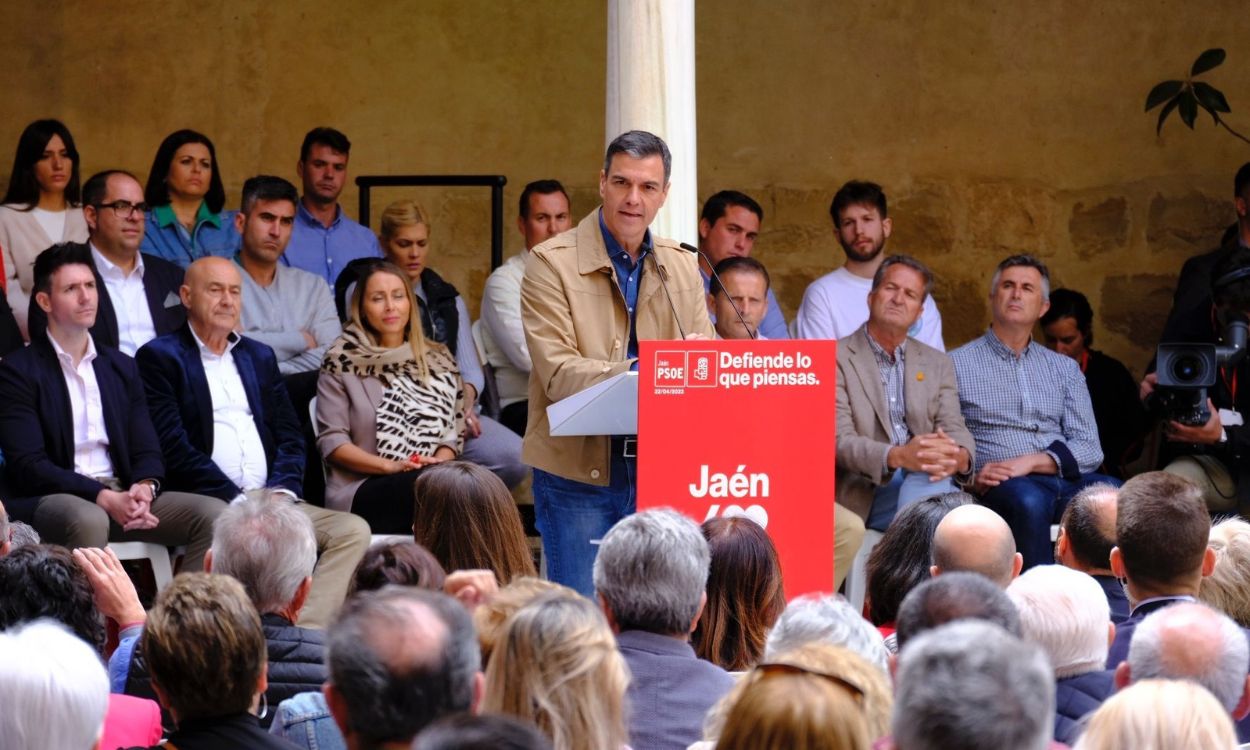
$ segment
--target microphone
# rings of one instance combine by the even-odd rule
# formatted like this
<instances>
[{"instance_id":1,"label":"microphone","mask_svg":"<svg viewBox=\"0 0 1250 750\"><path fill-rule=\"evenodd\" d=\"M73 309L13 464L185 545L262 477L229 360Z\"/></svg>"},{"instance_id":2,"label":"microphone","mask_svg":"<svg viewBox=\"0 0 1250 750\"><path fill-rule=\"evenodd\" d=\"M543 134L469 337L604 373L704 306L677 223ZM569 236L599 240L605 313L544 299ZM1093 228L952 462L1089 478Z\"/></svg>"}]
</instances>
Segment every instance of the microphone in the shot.
<instances>
[{"instance_id":1,"label":"microphone","mask_svg":"<svg viewBox=\"0 0 1250 750\"><path fill-rule=\"evenodd\" d=\"M748 332L750 339L755 340L758 335L758 329L754 330L746 324L745 320L740 310L728 293L714 267L714 265L706 254L695 246L683 242L678 244L681 248L689 252L693 253L707 261L710 270L718 285L724 292L726 297L737 316L738 320Z\"/></svg>"},{"instance_id":2,"label":"microphone","mask_svg":"<svg viewBox=\"0 0 1250 750\"><path fill-rule=\"evenodd\" d=\"M653 251L647 254L652 259L656 272L657 277L660 279L663 290L669 304L682 340L685 340L686 335L680 321L680 316L679 316L666 284L665 275L655 258L655 253Z\"/></svg>"}]
</instances>

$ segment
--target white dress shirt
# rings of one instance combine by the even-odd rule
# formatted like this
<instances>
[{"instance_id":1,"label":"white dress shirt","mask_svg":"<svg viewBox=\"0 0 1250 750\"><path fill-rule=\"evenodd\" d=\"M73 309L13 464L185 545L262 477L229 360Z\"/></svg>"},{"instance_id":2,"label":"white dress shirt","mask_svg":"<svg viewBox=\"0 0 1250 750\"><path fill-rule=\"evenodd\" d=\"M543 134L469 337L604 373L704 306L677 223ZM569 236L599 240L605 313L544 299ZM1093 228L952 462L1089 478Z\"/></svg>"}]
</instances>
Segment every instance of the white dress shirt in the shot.
<instances>
[{"instance_id":1,"label":"white dress shirt","mask_svg":"<svg viewBox=\"0 0 1250 750\"><path fill-rule=\"evenodd\" d=\"M145 269L141 253L137 253L136 265L128 275L118 266L105 257L95 246L90 246L97 270L103 280L116 315L118 326L118 349L133 358L138 348L155 338L156 332L145 293L143 278Z\"/></svg>"},{"instance_id":2,"label":"white dress shirt","mask_svg":"<svg viewBox=\"0 0 1250 750\"><path fill-rule=\"evenodd\" d=\"M202 342L192 328L192 334L199 349L209 389L213 416L213 448L211 458L223 473L244 491L265 488L268 477L267 458L232 352L241 338L231 332L226 350L219 356Z\"/></svg>"},{"instance_id":3,"label":"white dress shirt","mask_svg":"<svg viewBox=\"0 0 1250 750\"><path fill-rule=\"evenodd\" d=\"M87 352L75 367L71 354L67 354L49 330L48 336L62 370L69 394L72 418L74 447L74 469L76 473L89 477L114 476L114 470L108 451L109 441L104 421L101 395L93 364L97 354L93 339L87 336Z\"/></svg>"}]
</instances>

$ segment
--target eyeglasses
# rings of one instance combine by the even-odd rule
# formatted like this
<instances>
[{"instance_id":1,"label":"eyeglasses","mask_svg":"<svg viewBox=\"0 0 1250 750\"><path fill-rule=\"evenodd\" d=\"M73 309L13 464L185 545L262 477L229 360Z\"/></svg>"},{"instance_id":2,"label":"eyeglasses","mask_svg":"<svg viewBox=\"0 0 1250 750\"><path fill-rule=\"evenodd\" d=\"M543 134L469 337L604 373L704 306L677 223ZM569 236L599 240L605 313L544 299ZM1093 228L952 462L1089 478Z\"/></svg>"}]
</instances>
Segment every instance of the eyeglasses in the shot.
<instances>
[{"instance_id":1,"label":"eyeglasses","mask_svg":"<svg viewBox=\"0 0 1250 750\"><path fill-rule=\"evenodd\" d=\"M121 219L128 219L133 217L136 212L140 214L146 214L150 208L147 203L133 203L123 200L118 200L111 203L103 204L97 204L97 208L107 208L112 209L115 215Z\"/></svg>"},{"instance_id":2,"label":"eyeglasses","mask_svg":"<svg viewBox=\"0 0 1250 750\"><path fill-rule=\"evenodd\" d=\"M837 675L811 669L795 664L780 662L767 662L758 664L754 670L760 674L760 679L765 679L778 675L809 675L822 678L847 690L856 704L862 706L865 695L863 689L851 682Z\"/></svg>"}]
</instances>

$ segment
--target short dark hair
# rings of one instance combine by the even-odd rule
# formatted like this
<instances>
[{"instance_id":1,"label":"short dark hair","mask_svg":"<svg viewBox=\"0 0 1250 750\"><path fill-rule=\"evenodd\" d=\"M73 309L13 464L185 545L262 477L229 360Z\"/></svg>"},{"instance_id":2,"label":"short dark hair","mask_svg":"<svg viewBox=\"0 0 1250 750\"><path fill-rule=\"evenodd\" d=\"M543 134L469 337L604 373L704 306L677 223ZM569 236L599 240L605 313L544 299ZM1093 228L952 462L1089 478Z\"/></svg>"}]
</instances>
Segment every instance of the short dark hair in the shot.
<instances>
[{"instance_id":1,"label":"short dark hair","mask_svg":"<svg viewBox=\"0 0 1250 750\"><path fill-rule=\"evenodd\" d=\"M672 162L671 154L666 143L661 138L650 132L639 130L631 130L619 135L611 141L605 153L603 170L605 174L610 173L611 163L616 154L624 153L635 159L642 159L652 156L661 156L664 172L664 179L666 184L670 181Z\"/></svg>"},{"instance_id":2,"label":"short dark hair","mask_svg":"<svg viewBox=\"0 0 1250 750\"><path fill-rule=\"evenodd\" d=\"M243 184L241 203L241 212L245 214L249 213L257 201L287 201L298 206L299 195L295 186L287 180L280 177L268 175L259 175L247 179Z\"/></svg>"},{"instance_id":3,"label":"short dark hair","mask_svg":"<svg viewBox=\"0 0 1250 750\"><path fill-rule=\"evenodd\" d=\"M66 201L72 206L80 201L79 173L80 157L69 129L57 119L41 119L31 123L23 130L18 142L8 188L1 203L8 204L26 204L28 210L35 208L39 202L40 190L35 174L35 164L41 159L49 141L55 135L60 137L72 164L71 174L64 193Z\"/></svg>"},{"instance_id":4,"label":"short dark hair","mask_svg":"<svg viewBox=\"0 0 1250 750\"><path fill-rule=\"evenodd\" d=\"M1002 272L1009 268L1016 267L1025 267L1032 268L1038 271L1041 277L1043 299L1048 301L1050 294L1050 275L1047 267L1043 261L1030 254L1016 254L1006 258L999 263L992 277L990 288L991 296L997 287Z\"/></svg>"},{"instance_id":5,"label":"short dark hair","mask_svg":"<svg viewBox=\"0 0 1250 750\"><path fill-rule=\"evenodd\" d=\"M1017 637L1022 635L1018 610L1002 588L978 573L964 572L948 572L924 582L907 594L900 607L896 624L897 641L901 651L907 641L923 632L957 620L974 619L987 621L998 625Z\"/></svg>"},{"instance_id":6,"label":"short dark hair","mask_svg":"<svg viewBox=\"0 0 1250 750\"><path fill-rule=\"evenodd\" d=\"M764 265L757 260L748 256L731 256L721 260L714 268L715 273L710 280L709 293L714 296L725 291L720 281L720 277L732 272L749 273L757 273L765 279L766 289L771 288L771 278Z\"/></svg>"},{"instance_id":7,"label":"short dark hair","mask_svg":"<svg viewBox=\"0 0 1250 750\"><path fill-rule=\"evenodd\" d=\"M902 265L919 273L924 281L924 290L922 302L931 294L933 283L933 274L927 266L917 259L909 255L903 254L897 254L886 257L878 268L873 277L871 290L876 290L883 281L888 268L894 265Z\"/></svg>"},{"instance_id":8,"label":"short dark hair","mask_svg":"<svg viewBox=\"0 0 1250 750\"><path fill-rule=\"evenodd\" d=\"M1149 585L1167 586L1200 570L1208 544L1211 522L1199 488L1185 478L1162 471L1154 471L1137 475L1120 486L1117 502L1116 541L1127 577L1132 581Z\"/></svg>"},{"instance_id":9,"label":"short dark hair","mask_svg":"<svg viewBox=\"0 0 1250 750\"><path fill-rule=\"evenodd\" d=\"M1250 161L1241 166L1235 174L1234 183L1234 197L1239 197L1245 199L1250 199L1248 192L1250 189Z\"/></svg>"},{"instance_id":10,"label":"short dark hair","mask_svg":"<svg viewBox=\"0 0 1250 750\"><path fill-rule=\"evenodd\" d=\"M1088 567L1104 569L1108 568L1111 549L1116 545L1115 536L1109 538L1100 527L1095 500L1108 492L1114 493L1118 490L1112 485L1100 482L1084 488L1074 496L1065 509L1059 522L1075 560Z\"/></svg>"},{"instance_id":11,"label":"short dark hair","mask_svg":"<svg viewBox=\"0 0 1250 750\"><path fill-rule=\"evenodd\" d=\"M203 200L212 213L219 213L225 205L225 195L219 162L212 141L206 136L191 129L182 129L170 134L161 142L152 164L144 191L145 201L151 207L163 206L170 203L168 187L166 182L173 159L178 149L185 145L193 143L203 144L209 152L212 165L209 188Z\"/></svg>"},{"instance_id":12,"label":"short dark hair","mask_svg":"<svg viewBox=\"0 0 1250 750\"><path fill-rule=\"evenodd\" d=\"M514 717L500 714L487 714L477 715L462 713L445 717L434 722L421 732L413 744L413 750L549 750L552 746L551 741L531 723L523 722Z\"/></svg>"},{"instance_id":13,"label":"short dark hair","mask_svg":"<svg viewBox=\"0 0 1250 750\"><path fill-rule=\"evenodd\" d=\"M1040 319L1041 326L1048 326L1065 317L1070 317L1074 319L1078 330L1082 335L1086 346L1091 346L1093 342L1092 324L1093 312L1088 300L1084 294L1074 290L1063 288L1052 290L1050 297L1050 307Z\"/></svg>"},{"instance_id":14,"label":"short dark hair","mask_svg":"<svg viewBox=\"0 0 1250 750\"><path fill-rule=\"evenodd\" d=\"M1212 270L1212 292L1214 301L1218 307L1230 309L1245 314L1250 314L1250 248L1238 245L1222 258Z\"/></svg>"},{"instance_id":15,"label":"short dark hair","mask_svg":"<svg viewBox=\"0 0 1250 750\"><path fill-rule=\"evenodd\" d=\"M878 626L896 622L900 603L912 589L931 578L933 537L938 524L954 508L975 502L975 498L964 492L954 491L927 498L909 505L899 511L869 555L866 566L866 586L869 620Z\"/></svg>"},{"instance_id":16,"label":"short dark hair","mask_svg":"<svg viewBox=\"0 0 1250 750\"><path fill-rule=\"evenodd\" d=\"M347 707L346 728L359 735L370 746L386 742L405 742L438 717L469 710L472 702L474 678L480 668L480 651L472 621L463 606L445 594L416 588L390 586L377 591L359 593L348 599L328 632L326 660L332 686L342 695ZM410 648L394 648L395 636L412 628L412 605L428 608L445 628L447 634L437 654L412 654Z\"/></svg>"},{"instance_id":17,"label":"short dark hair","mask_svg":"<svg viewBox=\"0 0 1250 750\"><path fill-rule=\"evenodd\" d=\"M110 178L115 175L123 175L129 177L139 183L138 178L128 171L119 169L110 169L95 173L84 183L82 191L83 204L98 207L107 195L107 184Z\"/></svg>"},{"instance_id":18,"label":"short dark hair","mask_svg":"<svg viewBox=\"0 0 1250 750\"><path fill-rule=\"evenodd\" d=\"M313 145L324 145L337 152L350 156L351 143L345 134L336 129L322 126L313 128L305 136L301 145L300 156L300 162L306 161Z\"/></svg>"},{"instance_id":19,"label":"short dark hair","mask_svg":"<svg viewBox=\"0 0 1250 750\"><path fill-rule=\"evenodd\" d=\"M868 205L876 208L882 220L888 217L886 196L881 186L873 182L867 181L852 180L844 184L835 194L831 203L829 211L832 220L835 225L839 223L842 211L853 205Z\"/></svg>"},{"instance_id":20,"label":"short dark hair","mask_svg":"<svg viewBox=\"0 0 1250 750\"><path fill-rule=\"evenodd\" d=\"M542 195L561 193L571 205L571 200L566 190L558 180L552 179L543 179L530 182L524 187L519 200L519 217L528 218L530 209L530 197L535 194Z\"/></svg>"},{"instance_id":21,"label":"short dark hair","mask_svg":"<svg viewBox=\"0 0 1250 750\"><path fill-rule=\"evenodd\" d=\"M105 643L105 621L95 604L93 589L86 575L78 566L67 549L53 545L40 544L19 547L0 560L0 630L6 630L21 624L43 618L56 620L93 648L99 654L103 654Z\"/></svg>"},{"instance_id":22,"label":"short dark hair","mask_svg":"<svg viewBox=\"0 0 1250 750\"><path fill-rule=\"evenodd\" d=\"M722 190L709 197L702 207L700 218L713 225L726 214L729 207L734 206L740 207L750 211L755 214L762 224L764 217L764 211L757 201L744 193L733 190Z\"/></svg>"},{"instance_id":23,"label":"short dark hair","mask_svg":"<svg viewBox=\"0 0 1250 750\"><path fill-rule=\"evenodd\" d=\"M393 540L371 545L359 562L353 574L349 593L377 590L389 585L411 586L433 590L442 590L446 577L445 570L429 551L412 540Z\"/></svg>"},{"instance_id":24,"label":"short dark hair","mask_svg":"<svg viewBox=\"0 0 1250 750\"><path fill-rule=\"evenodd\" d=\"M50 293L52 276L61 268L67 265L80 264L95 269L89 245L82 243L67 242L55 244L41 252L35 259L33 271L33 292L39 292Z\"/></svg>"}]
</instances>

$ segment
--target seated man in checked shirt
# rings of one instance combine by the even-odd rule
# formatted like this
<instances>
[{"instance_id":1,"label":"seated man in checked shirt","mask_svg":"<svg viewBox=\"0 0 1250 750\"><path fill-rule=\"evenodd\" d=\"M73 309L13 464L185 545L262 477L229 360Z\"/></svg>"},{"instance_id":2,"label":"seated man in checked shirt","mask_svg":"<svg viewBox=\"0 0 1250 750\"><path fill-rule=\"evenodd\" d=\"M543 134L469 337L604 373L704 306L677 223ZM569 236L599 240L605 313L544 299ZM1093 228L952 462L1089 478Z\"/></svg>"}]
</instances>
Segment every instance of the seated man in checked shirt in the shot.
<instances>
[{"instance_id":1,"label":"seated man in checked shirt","mask_svg":"<svg viewBox=\"0 0 1250 750\"><path fill-rule=\"evenodd\" d=\"M1010 526L1026 568L1054 562L1049 527L1058 521L1068 501L1084 486L1100 481L1119 486L1118 480L1095 473L1103 459L1088 391L1077 362L1032 341L1032 328L1049 307L1049 277L1046 265L1031 255L1016 255L1001 261L993 277L990 294L992 322L988 333L952 352L964 420L976 443L976 464L972 490L981 496L982 503L1002 515Z\"/></svg>"}]
</instances>

